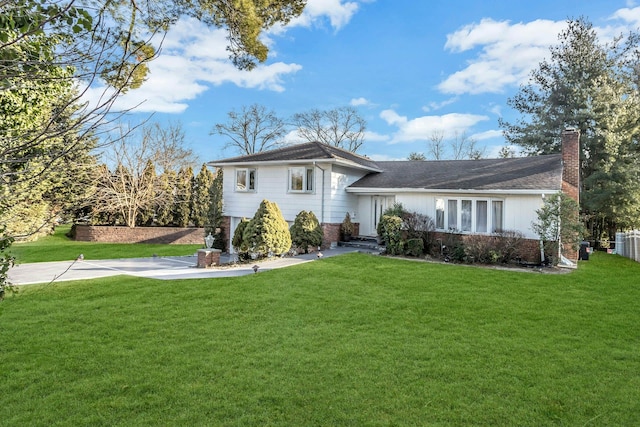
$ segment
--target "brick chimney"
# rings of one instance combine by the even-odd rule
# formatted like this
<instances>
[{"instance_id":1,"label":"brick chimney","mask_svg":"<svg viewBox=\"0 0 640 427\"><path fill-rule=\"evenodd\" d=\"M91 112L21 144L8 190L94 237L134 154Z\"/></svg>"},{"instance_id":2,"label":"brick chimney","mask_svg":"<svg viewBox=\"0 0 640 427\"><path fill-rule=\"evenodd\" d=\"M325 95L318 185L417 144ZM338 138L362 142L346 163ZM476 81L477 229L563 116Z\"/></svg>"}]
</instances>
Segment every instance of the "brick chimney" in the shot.
<instances>
[{"instance_id":1,"label":"brick chimney","mask_svg":"<svg viewBox=\"0 0 640 427\"><path fill-rule=\"evenodd\" d=\"M573 199L579 204L580 200L580 131L576 129L567 129L561 134L562 156L562 164L563 168L562 175L562 192ZM563 244L562 254L572 262L576 263L578 259L578 252L568 244Z\"/></svg>"},{"instance_id":2,"label":"brick chimney","mask_svg":"<svg viewBox=\"0 0 640 427\"><path fill-rule=\"evenodd\" d=\"M580 173L580 131L575 129L567 129L562 132L561 140L563 172L562 175L562 191L567 195L579 203Z\"/></svg>"}]
</instances>

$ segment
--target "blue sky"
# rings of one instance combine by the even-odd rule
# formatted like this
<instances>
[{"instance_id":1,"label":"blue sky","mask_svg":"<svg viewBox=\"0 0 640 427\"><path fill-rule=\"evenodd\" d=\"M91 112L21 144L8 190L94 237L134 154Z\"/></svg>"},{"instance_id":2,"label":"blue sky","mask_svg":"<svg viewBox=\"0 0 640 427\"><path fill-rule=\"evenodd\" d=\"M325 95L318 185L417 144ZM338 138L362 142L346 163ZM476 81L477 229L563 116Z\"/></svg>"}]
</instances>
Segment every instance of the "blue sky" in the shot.
<instances>
[{"instance_id":1,"label":"blue sky","mask_svg":"<svg viewBox=\"0 0 640 427\"><path fill-rule=\"evenodd\" d=\"M130 119L135 123L153 114L152 121L182 123L188 144L203 162L238 155L233 150L223 150L224 138L209 134L215 124L227 122L227 113L255 103L262 104L285 119L298 112L352 105L367 122L366 142L358 152L377 160L405 159L410 152L426 152L428 139L435 132L442 132L446 139L463 132L477 140L480 146L486 147L486 157L493 157L504 144L497 118L515 119L518 115L506 105L508 100L548 52L548 46L555 43L568 18L586 17L595 25L603 41L626 30L640 28L640 8L630 1L540 0L533 2L468 0L464 1L372 0L309 0L304 15L287 27L275 29L264 36L272 50L268 61L251 72L238 71L228 62L223 32L207 28L192 20L182 20L166 35L159 58L151 63L149 80L138 90L131 91L117 103L122 107L140 104ZM293 133L286 139L294 143L297 136Z\"/></svg>"}]
</instances>

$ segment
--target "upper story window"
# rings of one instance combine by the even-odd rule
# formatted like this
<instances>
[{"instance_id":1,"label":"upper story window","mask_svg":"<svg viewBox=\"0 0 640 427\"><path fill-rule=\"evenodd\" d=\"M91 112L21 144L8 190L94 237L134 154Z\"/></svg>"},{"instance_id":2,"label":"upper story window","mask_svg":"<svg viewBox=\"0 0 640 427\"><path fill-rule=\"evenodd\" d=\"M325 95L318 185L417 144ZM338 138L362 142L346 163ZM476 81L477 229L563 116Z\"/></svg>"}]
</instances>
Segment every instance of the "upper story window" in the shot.
<instances>
[{"instance_id":1,"label":"upper story window","mask_svg":"<svg viewBox=\"0 0 640 427\"><path fill-rule=\"evenodd\" d=\"M291 167L289 169L288 192L313 192L314 188L314 171L313 167Z\"/></svg>"},{"instance_id":2,"label":"upper story window","mask_svg":"<svg viewBox=\"0 0 640 427\"><path fill-rule=\"evenodd\" d=\"M256 187L256 169L245 168L243 169L236 169L236 183L235 187L236 191L241 192L255 191Z\"/></svg>"},{"instance_id":3,"label":"upper story window","mask_svg":"<svg viewBox=\"0 0 640 427\"><path fill-rule=\"evenodd\" d=\"M441 230L457 231L465 233L498 233L503 231L504 211L504 202L500 200L474 199L468 198L452 199L436 198L435 203L436 210L435 219L436 229Z\"/></svg>"}]
</instances>

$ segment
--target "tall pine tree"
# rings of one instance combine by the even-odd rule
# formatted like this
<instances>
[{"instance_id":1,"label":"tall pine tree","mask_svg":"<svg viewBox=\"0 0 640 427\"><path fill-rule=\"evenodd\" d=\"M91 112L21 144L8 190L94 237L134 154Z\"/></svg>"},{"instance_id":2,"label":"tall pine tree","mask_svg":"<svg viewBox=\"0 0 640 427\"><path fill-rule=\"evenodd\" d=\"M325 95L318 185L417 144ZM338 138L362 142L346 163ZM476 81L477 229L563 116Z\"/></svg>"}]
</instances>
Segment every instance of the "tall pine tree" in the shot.
<instances>
[{"instance_id":1,"label":"tall pine tree","mask_svg":"<svg viewBox=\"0 0 640 427\"><path fill-rule=\"evenodd\" d=\"M210 197L210 188L214 179L213 174L204 163L195 178L192 191L191 204L191 220L195 227L204 227L208 225L208 213L210 209L211 200Z\"/></svg>"},{"instance_id":2,"label":"tall pine tree","mask_svg":"<svg viewBox=\"0 0 640 427\"><path fill-rule=\"evenodd\" d=\"M550 58L542 62L532 73L529 81L514 97L509 99L508 104L523 115L516 122L501 121L508 142L520 146L531 155L560 152L560 137L563 130L572 127L580 130L581 157L581 210L594 238L598 238L602 232L639 226L640 195L637 184L640 161L638 142L640 135L640 100L637 75L640 60L637 51L640 36L635 33L619 37L609 43L601 43L593 26L584 18L568 21L567 27L559 36L559 44L550 48Z\"/></svg>"}]
</instances>

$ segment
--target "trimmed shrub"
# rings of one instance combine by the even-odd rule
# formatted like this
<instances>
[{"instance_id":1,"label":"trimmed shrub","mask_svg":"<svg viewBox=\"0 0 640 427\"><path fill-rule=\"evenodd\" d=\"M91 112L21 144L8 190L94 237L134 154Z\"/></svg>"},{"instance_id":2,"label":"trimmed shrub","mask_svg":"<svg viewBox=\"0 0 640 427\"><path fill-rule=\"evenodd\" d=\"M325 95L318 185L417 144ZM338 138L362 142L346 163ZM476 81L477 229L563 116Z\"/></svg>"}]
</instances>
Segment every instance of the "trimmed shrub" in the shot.
<instances>
[{"instance_id":1,"label":"trimmed shrub","mask_svg":"<svg viewBox=\"0 0 640 427\"><path fill-rule=\"evenodd\" d=\"M507 263L519 260L524 254L525 237L520 231L510 230L505 230L498 234L498 241L497 239L498 250L502 255L500 262Z\"/></svg>"},{"instance_id":2,"label":"trimmed shrub","mask_svg":"<svg viewBox=\"0 0 640 427\"><path fill-rule=\"evenodd\" d=\"M343 220L340 227L340 231L342 235L344 240L348 240L353 234L355 228L354 225L351 220L351 216L349 212L347 212L344 219Z\"/></svg>"},{"instance_id":3,"label":"trimmed shrub","mask_svg":"<svg viewBox=\"0 0 640 427\"><path fill-rule=\"evenodd\" d=\"M292 243L288 225L276 203L267 200L263 200L254 216L245 229L243 235L243 240L248 246L250 254L261 257L284 254L290 250Z\"/></svg>"},{"instance_id":4,"label":"trimmed shrub","mask_svg":"<svg viewBox=\"0 0 640 427\"><path fill-rule=\"evenodd\" d=\"M424 241L420 238L415 238L406 240L405 249L405 255L417 257L421 255L424 251Z\"/></svg>"},{"instance_id":5,"label":"trimmed shrub","mask_svg":"<svg viewBox=\"0 0 640 427\"><path fill-rule=\"evenodd\" d=\"M378 233L383 240L386 247L386 252L392 255L398 255L403 253L402 225L403 223L401 218L397 216L388 215L384 215L381 219L378 227L381 232Z\"/></svg>"},{"instance_id":6,"label":"trimmed shrub","mask_svg":"<svg viewBox=\"0 0 640 427\"><path fill-rule=\"evenodd\" d=\"M389 207L383 212L383 216L387 215L394 216L398 217L402 219L407 213L402 204L403 203L395 203ZM377 232L378 236L382 237L384 233L383 225L380 219L377 226Z\"/></svg>"},{"instance_id":7,"label":"trimmed shrub","mask_svg":"<svg viewBox=\"0 0 640 427\"><path fill-rule=\"evenodd\" d=\"M314 247L318 247L322 244L323 236L323 231L315 214L311 211L301 211L296 217L293 224L290 229L292 244L301 249L307 254L309 246Z\"/></svg>"},{"instance_id":8,"label":"trimmed shrub","mask_svg":"<svg viewBox=\"0 0 640 427\"><path fill-rule=\"evenodd\" d=\"M421 239L423 243L422 245L423 251L433 245L433 233L435 230L435 224L431 217L415 212L410 213L405 213L403 217L403 227L406 231L407 239Z\"/></svg>"},{"instance_id":9,"label":"trimmed shrub","mask_svg":"<svg viewBox=\"0 0 640 427\"><path fill-rule=\"evenodd\" d=\"M241 221L238 225L235 230L232 240L232 245L234 249L238 254L241 259L248 259L248 244L244 240L244 232L246 228L249 223L249 220L243 217Z\"/></svg>"},{"instance_id":10,"label":"trimmed shrub","mask_svg":"<svg viewBox=\"0 0 640 427\"><path fill-rule=\"evenodd\" d=\"M493 236L481 235L472 235L464 237L464 247L465 261L471 262L491 264L500 263L508 263L518 260L522 253L522 246L524 243L524 238L523 234L517 231L509 231L507 230Z\"/></svg>"},{"instance_id":11,"label":"trimmed shrub","mask_svg":"<svg viewBox=\"0 0 640 427\"><path fill-rule=\"evenodd\" d=\"M501 256L496 250L497 246L495 237L486 235L470 235L464 237L463 242L465 262L476 263L493 264L498 262Z\"/></svg>"}]
</instances>

